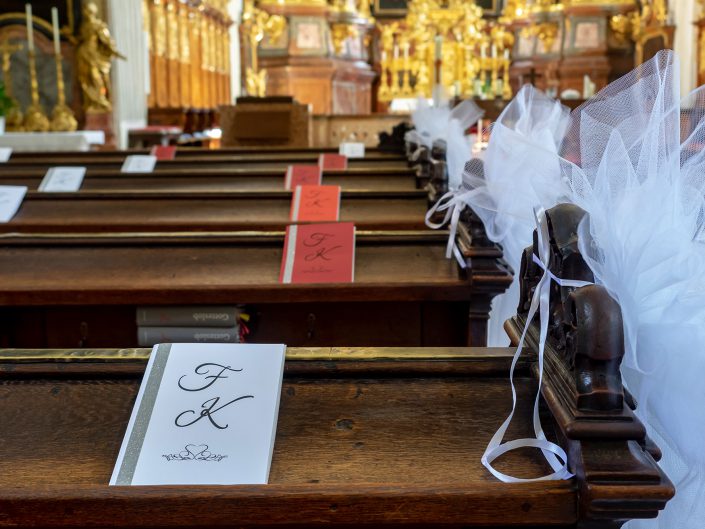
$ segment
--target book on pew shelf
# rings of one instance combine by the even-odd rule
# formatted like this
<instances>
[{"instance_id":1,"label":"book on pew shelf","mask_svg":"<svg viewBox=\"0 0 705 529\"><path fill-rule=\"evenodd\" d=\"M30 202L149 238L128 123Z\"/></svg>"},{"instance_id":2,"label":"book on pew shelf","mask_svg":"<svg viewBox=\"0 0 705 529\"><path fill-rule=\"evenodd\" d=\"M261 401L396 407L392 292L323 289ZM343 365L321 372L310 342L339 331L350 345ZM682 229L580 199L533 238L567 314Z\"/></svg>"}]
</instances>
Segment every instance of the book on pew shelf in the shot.
<instances>
[{"instance_id":1,"label":"book on pew shelf","mask_svg":"<svg viewBox=\"0 0 705 529\"><path fill-rule=\"evenodd\" d=\"M158 344L152 350L110 481L110 485L210 485L267 484L276 432L286 347L282 345L248 344L173 344Z\"/></svg>"},{"instance_id":2,"label":"book on pew shelf","mask_svg":"<svg viewBox=\"0 0 705 529\"><path fill-rule=\"evenodd\" d=\"M125 159L121 168L121 173L152 173L155 167L157 159L155 155L128 155Z\"/></svg>"},{"instance_id":3,"label":"book on pew shelf","mask_svg":"<svg viewBox=\"0 0 705 529\"><path fill-rule=\"evenodd\" d=\"M349 283L354 281L355 244L355 227L353 223L334 223L293 225L287 226L282 262L280 272L280 283Z\"/></svg>"},{"instance_id":4,"label":"book on pew shelf","mask_svg":"<svg viewBox=\"0 0 705 529\"><path fill-rule=\"evenodd\" d=\"M13 151L11 147L0 147L0 163L4 163L8 162L11 156Z\"/></svg>"},{"instance_id":5,"label":"book on pew shelf","mask_svg":"<svg viewBox=\"0 0 705 529\"><path fill-rule=\"evenodd\" d=\"M48 169L38 188L39 192L75 192L79 190L82 184L86 171L86 167L69 167L71 166L61 167L57 166Z\"/></svg>"},{"instance_id":6,"label":"book on pew shelf","mask_svg":"<svg viewBox=\"0 0 705 529\"><path fill-rule=\"evenodd\" d=\"M292 199L290 218L291 222L334 222L339 220L340 200L341 189L340 186L296 186Z\"/></svg>"},{"instance_id":7,"label":"book on pew shelf","mask_svg":"<svg viewBox=\"0 0 705 529\"><path fill-rule=\"evenodd\" d=\"M339 154L329 153L324 153L319 156L319 165L323 171L338 170L346 170L348 166L347 161L347 157L343 155Z\"/></svg>"},{"instance_id":8,"label":"book on pew shelf","mask_svg":"<svg viewBox=\"0 0 705 529\"><path fill-rule=\"evenodd\" d=\"M297 164L288 166L285 179L285 190L291 190L299 185L321 185L322 177L321 168L317 165Z\"/></svg>"},{"instance_id":9,"label":"book on pew shelf","mask_svg":"<svg viewBox=\"0 0 705 529\"><path fill-rule=\"evenodd\" d=\"M365 144L361 142L342 142L339 146L339 154L343 155L349 159L360 159L365 157Z\"/></svg>"},{"instance_id":10,"label":"book on pew shelf","mask_svg":"<svg viewBox=\"0 0 705 529\"><path fill-rule=\"evenodd\" d=\"M27 190L27 186L14 186L0 185L0 222L8 222L12 219L19 209L26 194Z\"/></svg>"},{"instance_id":11,"label":"book on pew shelf","mask_svg":"<svg viewBox=\"0 0 705 529\"><path fill-rule=\"evenodd\" d=\"M150 155L155 156L157 161L170 160L174 160L176 155L176 151L177 147L173 145L156 145L151 148Z\"/></svg>"},{"instance_id":12,"label":"book on pew shelf","mask_svg":"<svg viewBox=\"0 0 705 529\"><path fill-rule=\"evenodd\" d=\"M160 326L165 327L169 326L194 327L231 327L237 324L243 309L234 306L154 306L152 307L138 307L136 313L136 322L138 326Z\"/></svg>"},{"instance_id":13,"label":"book on pew shelf","mask_svg":"<svg viewBox=\"0 0 705 529\"><path fill-rule=\"evenodd\" d=\"M204 327L152 326L138 326L138 345L142 347L145 346L152 346L158 343L172 342L195 343L240 343L240 331L239 324L231 327Z\"/></svg>"}]
</instances>

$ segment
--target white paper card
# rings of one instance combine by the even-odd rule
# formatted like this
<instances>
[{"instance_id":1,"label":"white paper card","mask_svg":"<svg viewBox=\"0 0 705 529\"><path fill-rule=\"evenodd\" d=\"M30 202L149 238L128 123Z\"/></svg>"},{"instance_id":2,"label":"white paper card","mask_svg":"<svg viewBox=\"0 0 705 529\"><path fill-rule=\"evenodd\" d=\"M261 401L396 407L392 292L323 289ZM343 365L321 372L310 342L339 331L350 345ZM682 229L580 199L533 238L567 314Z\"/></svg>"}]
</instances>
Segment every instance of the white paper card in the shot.
<instances>
[{"instance_id":1,"label":"white paper card","mask_svg":"<svg viewBox=\"0 0 705 529\"><path fill-rule=\"evenodd\" d=\"M344 155L348 158L365 158L365 144L360 142L342 142L339 147L339 154Z\"/></svg>"},{"instance_id":2,"label":"white paper card","mask_svg":"<svg viewBox=\"0 0 705 529\"><path fill-rule=\"evenodd\" d=\"M8 162L12 154L12 148L10 147L0 147L0 163L4 163Z\"/></svg>"},{"instance_id":3,"label":"white paper card","mask_svg":"<svg viewBox=\"0 0 705 529\"><path fill-rule=\"evenodd\" d=\"M18 210L28 189L26 186L0 186L0 222L4 223L10 221L14 216Z\"/></svg>"},{"instance_id":4,"label":"white paper card","mask_svg":"<svg viewBox=\"0 0 705 529\"><path fill-rule=\"evenodd\" d=\"M51 167L48 171L38 187L38 191L43 192L75 192L79 190L82 184L86 171L86 167Z\"/></svg>"},{"instance_id":5,"label":"white paper card","mask_svg":"<svg viewBox=\"0 0 705 529\"><path fill-rule=\"evenodd\" d=\"M282 345L240 344L160 344L153 348L111 479L110 485L230 484L267 484L275 436L286 346Z\"/></svg>"},{"instance_id":6,"label":"white paper card","mask_svg":"<svg viewBox=\"0 0 705 529\"><path fill-rule=\"evenodd\" d=\"M153 172L157 161L157 157L153 155L130 155L126 157L121 169L121 173L149 173Z\"/></svg>"}]
</instances>

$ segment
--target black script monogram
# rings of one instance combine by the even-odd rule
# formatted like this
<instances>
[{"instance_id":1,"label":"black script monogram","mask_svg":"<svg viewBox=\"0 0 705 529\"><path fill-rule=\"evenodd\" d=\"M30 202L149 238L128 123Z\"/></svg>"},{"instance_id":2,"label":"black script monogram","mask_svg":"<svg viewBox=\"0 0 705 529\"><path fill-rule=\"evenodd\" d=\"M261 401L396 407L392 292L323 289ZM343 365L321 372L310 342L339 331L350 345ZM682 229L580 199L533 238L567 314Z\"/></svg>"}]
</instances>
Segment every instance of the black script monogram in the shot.
<instances>
[{"instance_id":1,"label":"black script monogram","mask_svg":"<svg viewBox=\"0 0 705 529\"><path fill-rule=\"evenodd\" d=\"M229 378L227 375L223 376L226 371L233 372L241 372L243 369L233 369L229 366L225 366L215 363L203 363L196 367L194 371L195 375L201 375L206 380L210 380L207 384L197 388L188 388L182 385L182 380L189 375L184 375L179 379L178 384L179 388L185 391L195 392L203 390L214 384L217 380ZM220 368L220 372L216 375L210 375L210 367Z\"/></svg>"},{"instance_id":2,"label":"black script monogram","mask_svg":"<svg viewBox=\"0 0 705 529\"><path fill-rule=\"evenodd\" d=\"M182 375L176 383L181 390L189 392L199 392L208 389L220 380L229 378L228 373L242 372L244 369L234 369L229 366L213 363L204 363L197 366L192 374ZM210 398L201 404L200 412L195 409L186 410L177 415L174 421L175 425L182 428L190 426L206 418L214 428L225 430L229 425L218 422L214 417L220 411L240 401L247 399L253 399L254 395L243 395L221 404L221 397L217 396ZM194 386L183 384L186 377L200 378L199 384Z\"/></svg>"},{"instance_id":3,"label":"black script monogram","mask_svg":"<svg viewBox=\"0 0 705 529\"><path fill-rule=\"evenodd\" d=\"M323 245L327 240L335 236L334 234L318 232L315 232L310 235L308 239L303 242L303 245L309 248L314 248L315 250L304 255L304 261L311 262L320 260L329 261L333 258L329 255L336 250L342 248L342 245L329 246Z\"/></svg>"},{"instance_id":4,"label":"black script monogram","mask_svg":"<svg viewBox=\"0 0 705 529\"><path fill-rule=\"evenodd\" d=\"M329 202L329 199L325 197L321 197L321 192L319 191L313 190L309 192L307 198L306 196L307 202L307 207L315 207L320 209L324 207L324 203Z\"/></svg>"},{"instance_id":5,"label":"black script monogram","mask_svg":"<svg viewBox=\"0 0 705 529\"><path fill-rule=\"evenodd\" d=\"M254 398L253 394L238 397L220 406L216 407L220 401L220 397L214 397L204 402L201 406L200 414L194 410L187 410L179 414L175 419L175 425L178 427L185 427L190 426L198 422L204 418L207 418L213 426L219 429L227 429L229 424L221 425L213 418L214 414L227 407L241 400ZM195 418L189 422L183 423L180 419L185 416L189 416L184 419L195 416Z\"/></svg>"}]
</instances>

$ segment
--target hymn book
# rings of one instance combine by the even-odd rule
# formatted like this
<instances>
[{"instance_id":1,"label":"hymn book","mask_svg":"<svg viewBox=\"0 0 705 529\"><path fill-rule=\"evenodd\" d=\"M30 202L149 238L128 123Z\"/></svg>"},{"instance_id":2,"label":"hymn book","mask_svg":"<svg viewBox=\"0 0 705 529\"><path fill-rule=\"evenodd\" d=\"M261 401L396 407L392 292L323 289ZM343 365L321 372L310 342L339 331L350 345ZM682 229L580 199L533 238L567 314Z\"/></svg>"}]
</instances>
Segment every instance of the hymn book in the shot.
<instances>
[{"instance_id":1,"label":"hymn book","mask_svg":"<svg viewBox=\"0 0 705 529\"><path fill-rule=\"evenodd\" d=\"M355 243L355 227L353 223L328 223L322 224L291 225L287 227L280 277L280 283L350 283L354 281Z\"/></svg>"},{"instance_id":2,"label":"hymn book","mask_svg":"<svg viewBox=\"0 0 705 529\"><path fill-rule=\"evenodd\" d=\"M321 168L317 165L310 165L298 164L288 166L285 179L285 189L290 190L294 189L297 185L321 185L322 177Z\"/></svg>"},{"instance_id":3,"label":"hymn book","mask_svg":"<svg viewBox=\"0 0 705 529\"><path fill-rule=\"evenodd\" d=\"M109 485L202 485L267 484L274 444L286 347L282 345L244 344L159 344L153 348Z\"/></svg>"},{"instance_id":4,"label":"hymn book","mask_svg":"<svg viewBox=\"0 0 705 529\"><path fill-rule=\"evenodd\" d=\"M334 222L339 220L340 200L341 189L340 186L306 186L296 186L292 199L290 218L291 222Z\"/></svg>"},{"instance_id":5,"label":"hymn book","mask_svg":"<svg viewBox=\"0 0 705 529\"><path fill-rule=\"evenodd\" d=\"M340 154L326 153L319 156L319 165L323 171L338 170L347 170L347 157Z\"/></svg>"}]
</instances>

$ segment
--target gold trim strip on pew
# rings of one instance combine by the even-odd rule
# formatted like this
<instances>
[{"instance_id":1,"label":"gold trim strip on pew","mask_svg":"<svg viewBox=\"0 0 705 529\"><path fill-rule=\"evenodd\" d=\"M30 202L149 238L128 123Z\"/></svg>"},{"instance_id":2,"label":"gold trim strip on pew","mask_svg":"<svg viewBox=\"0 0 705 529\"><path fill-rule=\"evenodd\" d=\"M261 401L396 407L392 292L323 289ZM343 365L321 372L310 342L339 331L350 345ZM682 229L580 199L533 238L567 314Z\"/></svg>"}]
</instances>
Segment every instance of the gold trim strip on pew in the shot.
<instances>
[{"instance_id":1,"label":"gold trim strip on pew","mask_svg":"<svg viewBox=\"0 0 705 529\"><path fill-rule=\"evenodd\" d=\"M413 347L406 348L386 347L349 348L343 347L293 347L287 349L286 359L290 361L341 361L412 360L421 361L444 360L495 359L513 356L514 350L509 348L435 347L431 348ZM0 349L0 363L86 362L146 362L151 352L151 348L131 348L124 349Z\"/></svg>"}]
</instances>

